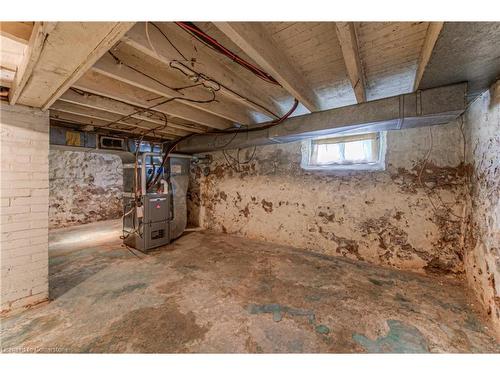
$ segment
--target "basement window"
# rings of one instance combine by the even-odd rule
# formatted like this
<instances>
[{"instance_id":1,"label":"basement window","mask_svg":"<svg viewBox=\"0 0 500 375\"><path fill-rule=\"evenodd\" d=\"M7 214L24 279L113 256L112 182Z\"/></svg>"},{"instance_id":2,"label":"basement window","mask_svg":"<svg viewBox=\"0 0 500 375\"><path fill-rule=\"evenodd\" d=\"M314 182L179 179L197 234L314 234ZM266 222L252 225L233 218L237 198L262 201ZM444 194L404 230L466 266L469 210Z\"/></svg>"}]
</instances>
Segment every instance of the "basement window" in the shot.
<instances>
[{"instance_id":1,"label":"basement window","mask_svg":"<svg viewBox=\"0 0 500 375\"><path fill-rule=\"evenodd\" d=\"M386 142L385 132L376 132L372 133L355 134L331 136L325 136L309 139L303 142L302 153L302 168L309 170L381 170L385 169L385 164Z\"/></svg>"}]
</instances>

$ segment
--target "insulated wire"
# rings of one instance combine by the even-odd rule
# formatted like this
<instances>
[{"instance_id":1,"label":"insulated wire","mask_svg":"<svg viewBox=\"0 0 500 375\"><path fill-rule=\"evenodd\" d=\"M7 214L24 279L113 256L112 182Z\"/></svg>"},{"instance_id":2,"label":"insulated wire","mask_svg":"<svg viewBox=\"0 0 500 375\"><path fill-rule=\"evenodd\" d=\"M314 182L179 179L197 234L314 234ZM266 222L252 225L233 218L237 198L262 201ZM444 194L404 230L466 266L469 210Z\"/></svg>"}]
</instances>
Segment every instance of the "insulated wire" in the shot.
<instances>
[{"instance_id":1,"label":"insulated wire","mask_svg":"<svg viewBox=\"0 0 500 375\"><path fill-rule=\"evenodd\" d=\"M202 77L204 80L208 80L215 83L220 87L222 87L229 92L239 97L249 103L263 110L267 113L270 114L276 118L280 117L272 111L257 103L252 100L241 95L229 88L223 85L219 82L209 77L204 76L203 74L195 71L197 78ZM184 61L193 61L191 60L187 60L186 58L167 36L157 25L151 22L158 30L173 48L177 51ZM153 44L149 35L148 22L146 22L145 27L146 36L150 47L158 57L162 57L161 56L156 49ZM176 60L172 60L169 65L171 68L175 68L179 70L184 74L188 75L180 69L176 67L172 66L172 62ZM224 49L226 47L220 46ZM193 70L192 67L188 69ZM176 62L180 63L179 61Z\"/></svg>"},{"instance_id":2,"label":"insulated wire","mask_svg":"<svg viewBox=\"0 0 500 375\"><path fill-rule=\"evenodd\" d=\"M210 131L202 134L207 135L234 134L228 143L221 148L227 147L236 137L240 132L250 132L262 130L270 128L279 124L283 122L287 118L294 112L298 105L298 101L299 100L295 99L294 103L289 111L279 119L272 122L266 125L249 129L230 129L214 131ZM166 152L162 162L161 167L164 168L166 161L171 153L179 143L197 134L192 133L185 136L181 137L170 144ZM150 186L154 185L157 181L157 176L153 181Z\"/></svg>"},{"instance_id":3,"label":"insulated wire","mask_svg":"<svg viewBox=\"0 0 500 375\"><path fill-rule=\"evenodd\" d=\"M279 82L266 72L247 61L225 47L215 39L210 36L204 32L199 28L191 22L175 22L178 26L187 31L197 39L214 50L224 55L229 58L236 63L255 74L255 75L269 83L281 86Z\"/></svg>"},{"instance_id":4,"label":"insulated wire","mask_svg":"<svg viewBox=\"0 0 500 375\"><path fill-rule=\"evenodd\" d=\"M426 187L422 182L421 177L424 170L428 162L431 153L433 148L433 138L432 129L433 128L429 127L430 145L425 157L418 175L418 180L420 185L423 189L436 214L438 215L438 209L432 199L429 193L427 192ZM435 193L435 194L440 202L442 207L446 210L447 213L459 219L465 219L461 216L457 215L447 206L446 206L438 192L435 192L434 189L431 189L431 192ZM446 218L442 218L446 220Z\"/></svg>"}]
</instances>

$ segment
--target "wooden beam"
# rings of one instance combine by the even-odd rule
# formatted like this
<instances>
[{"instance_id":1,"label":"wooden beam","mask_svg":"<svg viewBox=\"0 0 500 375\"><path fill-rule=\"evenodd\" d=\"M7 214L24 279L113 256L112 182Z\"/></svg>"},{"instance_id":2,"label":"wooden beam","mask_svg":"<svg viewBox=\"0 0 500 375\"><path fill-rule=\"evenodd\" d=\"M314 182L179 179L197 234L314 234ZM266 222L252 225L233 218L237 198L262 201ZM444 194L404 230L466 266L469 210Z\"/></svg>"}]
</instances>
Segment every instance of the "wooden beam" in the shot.
<instances>
[{"instance_id":1,"label":"wooden beam","mask_svg":"<svg viewBox=\"0 0 500 375\"><path fill-rule=\"evenodd\" d=\"M10 70L0 67L0 85L6 87L10 87L14 78L15 73Z\"/></svg>"},{"instance_id":2,"label":"wooden beam","mask_svg":"<svg viewBox=\"0 0 500 375\"><path fill-rule=\"evenodd\" d=\"M16 103L25 87L28 80L31 76L41 54L47 36L55 27L57 23L51 22L35 22L32 33L30 37L25 55L21 64L18 69L9 92L9 101L11 105Z\"/></svg>"},{"instance_id":3,"label":"wooden beam","mask_svg":"<svg viewBox=\"0 0 500 375\"><path fill-rule=\"evenodd\" d=\"M21 104L31 106L45 110L80 77L106 52L115 44L134 23L127 22L58 22L48 31L40 24L36 23L32 37L36 42L32 50L38 52L37 54L31 53L37 59L29 58L29 76L20 71L22 80L26 82L21 90L15 90L13 98Z\"/></svg>"},{"instance_id":4,"label":"wooden beam","mask_svg":"<svg viewBox=\"0 0 500 375\"><path fill-rule=\"evenodd\" d=\"M430 22L428 27L422 48L419 58L414 81L413 87L413 91L416 91L418 88L424 72L432 54L435 45L444 24L444 22Z\"/></svg>"},{"instance_id":5,"label":"wooden beam","mask_svg":"<svg viewBox=\"0 0 500 375\"><path fill-rule=\"evenodd\" d=\"M266 31L261 24L253 22L214 22L215 26L220 30L245 52L246 54L269 74L275 78L291 95L302 103L307 108L312 112L320 110L315 93L305 80L303 74L294 68L285 54L281 51L279 46L273 42L271 36L266 35Z\"/></svg>"},{"instance_id":6,"label":"wooden beam","mask_svg":"<svg viewBox=\"0 0 500 375\"><path fill-rule=\"evenodd\" d=\"M341 48L345 64L352 87L354 91L357 102L361 103L366 101L366 92L364 76L361 62L359 52L354 22L336 22L336 32Z\"/></svg>"},{"instance_id":7,"label":"wooden beam","mask_svg":"<svg viewBox=\"0 0 500 375\"><path fill-rule=\"evenodd\" d=\"M33 22L0 22L0 35L7 37L16 41L24 44L28 44L31 34L33 30L34 24Z\"/></svg>"},{"instance_id":8,"label":"wooden beam","mask_svg":"<svg viewBox=\"0 0 500 375\"><path fill-rule=\"evenodd\" d=\"M119 124L109 125L109 120L89 116L81 114L71 113L50 109L50 119L60 120L77 124L84 125L89 125L105 129L119 131L134 134L143 134L146 129L142 130L138 127L134 128L134 127L128 124ZM157 134L166 139L173 139L177 136L170 134L167 132L158 131Z\"/></svg>"},{"instance_id":9,"label":"wooden beam","mask_svg":"<svg viewBox=\"0 0 500 375\"><path fill-rule=\"evenodd\" d=\"M88 48L89 52L83 61L80 62L76 68L57 89L49 98L42 107L43 110L48 109L57 99L60 96L76 81L105 53L134 25L134 22L118 22L111 26L110 29L104 35L97 45L90 44ZM86 30L86 33L91 33L95 31L91 28L90 30Z\"/></svg>"},{"instance_id":10,"label":"wooden beam","mask_svg":"<svg viewBox=\"0 0 500 375\"><path fill-rule=\"evenodd\" d=\"M148 76L115 61L111 55L107 53L93 65L92 70L109 77L166 98L178 97L182 96L182 93L169 88L154 80L148 77L154 72L147 72L146 68L142 67L138 70L146 73ZM256 122L248 115L247 108L230 101L222 103L217 102L207 103L196 103L195 102L178 102L182 105L213 114L237 123L244 125L248 125ZM207 89L194 88L187 91L185 96L193 99L204 100L212 95ZM187 86L193 82L186 82Z\"/></svg>"},{"instance_id":11,"label":"wooden beam","mask_svg":"<svg viewBox=\"0 0 500 375\"><path fill-rule=\"evenodd\" d=\"M207 78L215 80L223 85L217 92L221 95L244 105L248 108L273 118L278 118L281 111L278 105L270 98L262 92L265 88L257 87L243 77L233 72L230 68L230 63L224 64L207 52L205 47L195 49L192 41L185 32L176 26L169 27L158 24L168 36L170 40L178 49L194 59L192 62L186 61L166 41L163 35L154 27L150 23L147 29L145 23L139 23L122 38L122 42L128 46L168 66L175 62L177 69L193 77L197 76L197 72L203 73ZM191 63L195 64L195 68L190 68Z\"/></svg>"},{"instance_id":12,"label":"wooden beam","mask_svg":"<svg viewBox=\"0 0 500 375\"><path fill-rule=\"evenodd\" d=\"M127 84L113 79L93 71L89 71L77 82L72 86L78 89L127 103L134 106L145 108L150 107L166 99L162 97L155 99L156 95L149 93ZM191 108L185 106L176 101L172 101L153 108L155 111L213 128L223 129L233 126L232 122L217 116Z\"/></svg>"},{"instance_id":13,"label":"wooden beam","mask_svg":"<svg viewBox=\"0 0 500 375\"><path fill-rule=\"evenodd\" d=\"M74 104L61 101L57 101L51 106L51 110L55 110L67 113L70 113L89 117L107 121L108 123L117 121L115 123L136 127L142 129L152 129L156 128L161 129L165 127L162 131L177 136L183 136L189 134L190 132L173 128L171 127L169 123L164 121L160 124L153 123L149 121L145 121L132 118L123 119L124 116L104 111L81 106Z\"/></svg>"},{"instance_id":14,"label":"wooden beam","mask_svg":"<svg viewBox=\"0 0 500 375\"><path fill-rule=\"evenodd\" d=\"M76 104L85 107L109 112L121 115L129 115L142 108L134 106L111 99L87 93L80 94L70 89L60 97L56 103L61 102ZM195 126L191 124L184 124L178 119L169 117L168 120L171 127L174 128L194 133L204 133L207 128L201 125ZM164 123L164 118L165 114L157 113L153 112L144 112L130 117L140 120L147 121L160 125Z\"/></svg>"}]
</instances>

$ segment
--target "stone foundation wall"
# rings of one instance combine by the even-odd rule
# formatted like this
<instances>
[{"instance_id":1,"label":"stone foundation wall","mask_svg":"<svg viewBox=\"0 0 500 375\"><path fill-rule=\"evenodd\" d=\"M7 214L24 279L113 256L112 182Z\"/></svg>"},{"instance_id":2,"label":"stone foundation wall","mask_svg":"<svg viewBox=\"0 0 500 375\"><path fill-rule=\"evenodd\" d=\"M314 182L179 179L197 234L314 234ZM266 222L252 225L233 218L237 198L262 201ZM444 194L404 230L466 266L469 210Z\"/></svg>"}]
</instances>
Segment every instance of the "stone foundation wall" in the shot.
<instances>
[{"instance_id":1,"label":"stone foundation wall","mask_svg":"<svg viewBox=\"0 0 500 375\"><path fill-rule=\"evenodd\" d=\"M50 228L58 228L104 220L120 218L123 212L122 203L123 181L123 172L121 159L117 155L85 152L66 151L51 149L49 154L50 172L50 201L49 220Z\"/></svg>"},{"instance_id":2,"label":"stone foundation wall","mask_svg":"<svg viewBox=\"0 0 500 375\"><path fill-rule=\"evenodd\" d=\"M471 174L467 185L470 199L468 201L468 229L466 239L465 268L468 281L491 318L497 330L497 334L500 339L500 80L491 90L485 93L471 105L465 116L465 125L467 160L471 165Z\"/></svg>"},{"instance_id":3,"label":"stone foundation wall","mask_svg":"<svg viewBox=\"0 0 500 375\"><path fill-rule=\"evenodd\" d=\"M386 170L377 172L325 172L306 171L301 168L301 142L257 147L253 160L238 167L230 166L231 160L219 152L212 153L213 161L206 170L202 167L193 167L190 191L188 196L190 225L199 225L212 230L304 248L331 255L337 255L424 273L436 273L450 275L463 273L463 242L462 231L465 195L464 184L466 169L463 164L463 137L457 122L447 125L387 132ZM240 159L244 161L252 156L253 148L240 150ZM228 152L233 156L237 155L235 150Z\"/></svg>"}]
</instances>

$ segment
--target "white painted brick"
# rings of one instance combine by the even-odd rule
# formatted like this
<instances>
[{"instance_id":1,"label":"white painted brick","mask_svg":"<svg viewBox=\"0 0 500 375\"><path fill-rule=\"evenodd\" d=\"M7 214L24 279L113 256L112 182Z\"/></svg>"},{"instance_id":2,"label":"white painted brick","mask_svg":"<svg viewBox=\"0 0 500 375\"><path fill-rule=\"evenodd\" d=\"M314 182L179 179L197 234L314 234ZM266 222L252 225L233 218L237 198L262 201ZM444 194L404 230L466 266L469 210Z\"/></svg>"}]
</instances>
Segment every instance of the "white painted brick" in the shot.
<instances>
[{"instance_id":1,"label":"white painted brick","mask_svg":"<svg viewBox=\"0 0 500 375\"><path fill-rule=\"evenodd\" d=\"M48 212L48 205L31 205L30 208L31 208L31 212Z\"/></svg>"},{"instance_id":2,"label":"white painted brick","mask_svg":"<svg viewBox=\"0 0 500 375\"><path fill-rule=\"evenodd\" d=\"M47 213L45 214L46 218L42 220L34 220L30 221L30 228L33 229L44 228L48 228L48 217Z\"/></svg>"},{"instance_id":3,"label":"white painted brick","mask_svg":"<svg viewBox=\"0 0 500 375\"><path fill-rule=\"evenodd\" d=\"M3 177L0 185L2 189L15 189L32 188L32 181L28 180L4 180Z\"/></svg>"},{"instance_id":4,"label":"white painted brick","mask_svg":"<svg viewBox=\"0 0 500 375\"><path fill-rule=\"evenodd\" d=\"M48 269L40 269L32 271L28 273L12 274L8 277L4 277L2 284L2 290L4 286L10 290L18 289L25 285L37 285L48 281Z\"/></svg>"},{"instance_id":5,"label":"white painted brick","mask_svg":"<svg viewBox=\"0 0 500 375\"><path fill-rule=\"evenodd\" d=\"M35 254L42 252L48 253L48 244L29 245L30 239L25 239L29 244L24 243L22 247L16 247L8 249L2 249L2 257L11 258ZM19 241L24 241L23 239ZM12 242L17 242L16 240Z\"/></svg>"},{"instance_id":6,"label":"white painted brick","mask_svg":"<svg viewBox=\"0 0 500 375\"><path fill-rule=\"evenodd\" d=\"M2 299L4 299L14 301L23 298L23 297L31 295L31 289L26 287L20 287L22 288L14 289L10 289L2 290Z\"/></svg>"},{"instance_id":7,"label":"white painted brick","mask_svg":"<svg viewBox=\"0 0 500 375\"><path fill-rule=\"evenodd\" d=\"M3 167L7 167L8 165L8 169L19 170L19 168L22 164L24 170L26 166L26 165L31 163L31 159L30 156L26 155L21 156L19 155L9 155L5 154L2 152L0 164Z\"/></svg>"},{"instance_id":8,"label":"white painted brick","mask_svg":"<svg viewBox=\"0 0 500 375\"><path fill-rule=\"evenodd\" d=\"M2 172L2 181L8 181L25 180L29 180L33 178L34 173L22 171L10 171L6 172Z\"/></svg>"},{"instance_id":9,"label":"white painted brick","mask_svg":"<svg viewBox=\"0 0 500 375\"><path fill-rule=\"evenodd\" d=\"M2 215L0 218L0 223L2 224L7 223L11 223L23 221L46 220L47 220L48 216L47 213L31 213L29 207L30 206L21 206L21 208L27 208L27 211L24 213L19 213L7 215Z\"/></svg>"},{"instance_id":10,"label":"white painted brick","mask_svg":"<svg viewBox=\"0 0 500 375\"><path fill-rule=\"evenodd\" d=\"M15 206L2 208L1 215L6 215L19 214L28 213L31 211L29 205L24 205L26 206Z\"/></svg>"},{"instance_id":11,"label":"white painted brick","mask_svg":"<svg viewBox=\"0 0 500 375\"><path fill-rule=\"evenodd\" d=\"M21 239L25 238L36 237L44 235L44 236L48 234L48 230L46 229L30 229L32 230L27 230L23 231L13 232L2 234L2 241L7 241Z\"/></svg>"},{"instance_id":12,"label":"white painted brick","mask_svg":"<svg viewBox=\"0 0 500 375\"><path fill-rule=\"evenodd\" d=\"M6 153L8 155L25 156L23 155L34 156L39 155L43 157L49 156L48 155L49 150L44 148L43 149L39 147L37 148L33 147L33 144L29 145L20 145L15 142L6 142L6 145L3 145L2 153Z\"/></svg>"},{"instance_id":13,"label":"white painted brick","mask_svg":"<svg viewBox=\"0 0 500 375\"><path fill-rule=\"evenodd\" d=\"M33 296L34 295L41 293L48 293L48 284L46 283L42 283L31 288L31 292Z\"/></svg>"},{"instance_id":14,"label":"white painted brick","mask_svg":"<svg viewBox=\"0 0 500 375\"><path fill-rule=\"evenodd\" d=\"M40 277L32 278L34 277L21 278L14 280L15 281L10 280L6 283L2 285L2 295L4 296L22 291L20 295L24 296L38 293L44 290L41 286L48 287L47 278L39 276ZM15 297L19 298L19 294ZM33 288L36 288L34 293Z\"/></svg>"},{"instance_id":15,"label":"white painted brick","mask_svg":"<svg viewBox=\"0 0 500 375\"><path fill-rule=\"evenodd\" d=\"M3 224L1 227L0 232L3 233L13 232L20 231L28 229L30 229L30 223L25 221L25 222L12 223L8 224Z\"/></svg>"},{"instance_id":16,"label":"white painted brick","mask_svg":"<svg viewBox=\"0 0 500 375\"><path fill-rule=\"evenodd\" d=\"M16 249L26 247L30 245L32 240L28 238L24 238L26 239L21 239L17 240L1 242L0 245L1 251L2 249L2 254L7 251L11 249Z\"/></svg>"},{"instance_id":17,"label":"white painted brick","mask_svg":"<svg viewBox=\"0 0 500 375\"><path fill-rule=\"evenodd\" d=\"M48 173L44 173L34 172L32 174L32 178L36 180L48 180L49 178L47 174Z\"/></svg>"},{"instance_id":18,"label":"white painted brick","mask_svg":"<svg viewBox=\"0 0 500 375\"><path fill-rule=\"evenodd\" d=\"M32 254L31 255L31 261L33 262L44 259L48 259L48 253L46 249L45 250L45 251L40 252Z\"/></svg>"},{"instance_id":19,"label":"white painted brick","mask_svg":"<svg viewBox=\"0 0 500 375\"><path fill-rule=\"evenodd\" d=\"M35 295L28 296L24 298L9 303L9 307L12 309L15 309L23 307L28 305L32 305L43 301L47 299L48 297L48 290L47 292L43 292ZM4 303L3 300L2 303Z\"/></svg>"},{"instance_id":20,"label":"white painted brick","mask_svg":"<svg viewBox=\"0 0 500 375\"><path fill-rule=\"evenodd\" d=\"M30 188L20 189L13 188L15 189L10 188L6 188L6 189L1 188L0 193L3 198L10 197L29 197L30 195Z\"/></svg>"},{"instance_id":21,"label":"white painted brick","mask_svg":"<svg viewBox=\"0 0 500 375\"><path fill-rule=\"evenodd\" d=\"M11 309L42 301L48 297L48 230L49 178L48 174L49 136L49 124L48 113L44 113L39 110L23 106L10 106L2 102L0 104L2 115L0 119L1 126L0 169L2 176L0 184L1 208L0 231L1 288L1 309Z\"/></svg>"},{"instance_id":22,"label":"white painted brick","mask_svg":"<svg viewBox=\"0 0 500 375\"><path fill-rule=\"evenodd\" d=\"M31 192L31 197L48 197L49 195L49 190L48 188L46 189L32 189Z\"/></svg>"},{"instance_id":23,"label":"white painted brick","mask_svg":"<svg viewBox=\"0 0 500 375\"><path fill-rule=\"evenodd\" d=\"M45 235L41 236L32 237L29 239L31 245L40 244L44 244L48 246L48 231L46 231Z\"/></svg>"},{"instance_id":24,"label":"white painted brick","mask_svg":"<svg viewBox=\"0 0 500 375\"><path fill-rule=\"evenodd\" d=\"M30 182L30 187L33 189L48 189L49 187L49 182L48 178L44 180L38 180L32 179Z\"/></svg>"},{"instance_id":25,"label":"white painted brick","mask_svg":"<svg viewBox=\"0 0 500 375\"><path fill-rule=\"evenodd\" d=\"M17 257L4 258L2 255L1 261L2 259L1 269L5 269L10 267L15 266L26 264L32 262L32 256L30 255L26 255Z\"/></svg>"},{"instance_id":26,"label":"white painted brick","mask_svg":"<svg viewBox=\"0 0 500 375\"><path fill-rule=\"evenodd\" d=\"M28 197L19 197L11 198L10 203L11 206L16 206L35 205L47 205L49 204L49 200L48 196L30 196Z\"/></svg>"},{"instance_id":27,"label":"white painted brick","mask_svg":"<svg viewBox=\"0 0 500 375\"><path fill-rule=\"evenodd\" d=\"M43 270L44 268L48 267L48 259L42 259L40 260L19 265L12 266L8 266L4 268L2 268L2 271L7 278L19 272L30 272L39 270Z\"/></svg>"},{"instance_id":28,"label":"white painted brick","mask_svg":"<svg viewBox=\"0 0 500 375\"><path fill-rule=\"evenodd\" d=\"M12 207L17 206L23 206L30 205L31 203L31 197L18 197L14 198L11 198L10 200L10 204Z\"/></svg>"}]
</instances>

